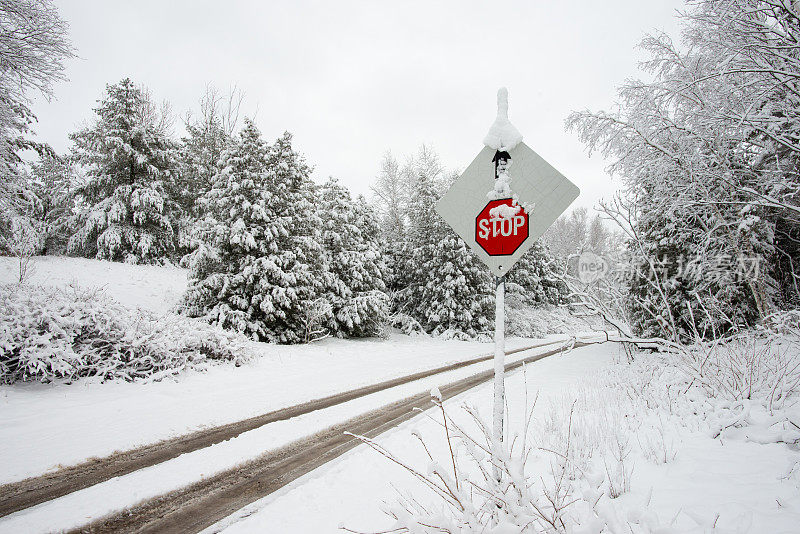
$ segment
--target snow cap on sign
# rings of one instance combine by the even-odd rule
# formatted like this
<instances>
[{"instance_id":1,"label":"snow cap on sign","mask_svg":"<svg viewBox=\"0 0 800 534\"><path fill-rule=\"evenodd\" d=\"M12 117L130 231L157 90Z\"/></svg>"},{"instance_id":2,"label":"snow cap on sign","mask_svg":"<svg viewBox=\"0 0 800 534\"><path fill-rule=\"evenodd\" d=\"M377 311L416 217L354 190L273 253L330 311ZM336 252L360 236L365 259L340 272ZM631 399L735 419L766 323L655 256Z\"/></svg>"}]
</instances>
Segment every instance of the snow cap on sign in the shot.
<instances>
[{"instance_id":1,"label":"snow cap on sign","mask_svg":"<svg viewBox=\"0 0 800 534\"><path fill-rule=\"evenodd\" d=\"M500 151L510 151L523 139L520 133L512 123L508 120L508 91L504 86L498 90L497 97L498 112L494 122L483 141L485 146Z\"/></svg>"}]
</instances>

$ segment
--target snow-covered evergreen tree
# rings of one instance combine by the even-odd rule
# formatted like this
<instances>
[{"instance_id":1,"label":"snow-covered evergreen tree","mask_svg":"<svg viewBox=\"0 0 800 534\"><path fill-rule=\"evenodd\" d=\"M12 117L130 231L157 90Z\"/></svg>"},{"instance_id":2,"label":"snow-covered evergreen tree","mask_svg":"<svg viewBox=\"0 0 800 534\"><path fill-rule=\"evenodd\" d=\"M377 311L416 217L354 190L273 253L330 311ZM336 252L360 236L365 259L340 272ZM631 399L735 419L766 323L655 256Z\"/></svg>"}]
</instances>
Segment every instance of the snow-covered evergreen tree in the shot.
<instances>
[{"instance_id":1,"label":"snow-covered evergreen tree","mask_svg":"<svg viewBox=\"0 0 800 534\"><path fill-rule=\"evenodd\" d=\"M243 269L250 268L257 258L267 254L265 244L266 226L270 215L264 208L263 193L266 188L266 162L268 147L261 138L260 133L252 122L247 121L238 138L221 157L221 170L214 178L214 186L199 200L205 215L198 228L203 243L194 254L191 263L190 285L185 297L187 312L193 316L203 316L222 326L265 337L263 326L250 327L249 296L244 298L245 293L253 293L252 287L247 289ZM262 242L260 248L256 241L257 237Z\"/></svg>"},{"instance_id":2,"label":"snow-covered evergreen tree","mask_svg":"<svg viewBox=\"0 0 800 534\"><path fill-rule=\"evenodd\" d=\"M187 134L182 140L179 152L181 170L178 183L180 189L178 199L185 215L193 219L198 219L200 206L197 200L212 188L214 178L220 171L220 157L231 141L238 121L238 110L243 95L234 88L225 98L213 86L207 86L205 92L199 101L199 111L196 115L188 111L183 121Z\"/></svg>"},{"instance_id":3,"label":"snow-covered evergreen tree","mask_svg":"<svg viewBox=\"0 0 800 534\"><path fill-rule=\"evenodd\" d=\"M468 247L439 216L433 209L439 196L433 179L421 172L416 181L414 194L410 210L411 225L407 245L408 263L404 266L406 287L400 290L396 296L399 310L416 320L428 333L471 337L490 329L493 316L493 286L490 274Z\"/></svg>"},{"instance_id":4,"label":"snow-covered evergreen tree","mask_svg":"<svg viewBox=\"0 0 800 534\"><path fill-rule=\"evenodd\" d=\"M214 121L208 122L186 122L187 136L182 139L182 145L180 149L182 192L179 200L185 212L190 213L196 211L199 206L196 201L213 186L213 179L219 171L220 158L229 141L220 124Z\"/></svg>"},{"instance_id":5,"label":"snow-covered evergreen tree","mask_svg":"<svg viewBox=\"0 0 800 534\"><path fill-rule=\"evenodd\" d=\"M201 103L202 115L195 119L188 115L184 123L187 134L182 140L178 153L180 169L178 179L175 183L176 199L181 208L181 218L178 224L177 246L180 256L188 254L199 246L199 240L196 232L198 219L202 218L200 199L212 189L214 177L221 171L221 155L231 142L231 137L224 128L213 102L209 104L204 99Z\"/></svg>"},{"instance_id":6,"label":"snow-covered evergreen tree","mask_svg":"<svg viewBox=\"0 0 800 534\"><path fill-rule=\"evenodd\" d=\"M185 299L188 313L246 334L255 339L283 343L293 343L308 340L315 328L317 302L326 285L323 250L320 243L321 223L312 201L313 189L309 177L310 169L291 145L291 135L287 132L272 146L265 145L254 123L247 119L239 137L222 156L222 171L215 177L213 187L200 201L205 215L201 224L204 244L194 255L189 287Z\"/></svg>"},{"instance_id":7,"label":"snow-covered evergreen tree","mask_svg":"<svg viewBox=\"0 0 800 534\"><path fill-rule=\"evenodd\" d=\"M506 291L511 298L515 298L527 306L538 306L548 304L558 305L562 303L567 294L567 289L564 283L559 278L558 266L556 261L541 242L537 241L518 261L509 272L506 278Z\"/></svg>"},{"instance_id":8,"label":"snow-covered evergreen tree","mask_svg":"<svg viewBox=\"0 0 800 534\"><path fill-rule=\"evenodd\" d=\"M323 222L323 244L326 250L329 285L326 297L331 307L331 312L328 327L331 333L340 337L364 337L378 334L388 319L388 301L384 279L386 267L382 257L377 217L371 208L361 196L354 202L348 190L331 177L321 188L320 214Z\"/></svg>"},{"instance_id":9,"label":"snow-covered evergreen tree","mask_svg":"<svg viewBox=\"0 0 800 534\"><path fill-rule=\"evenodd\" d=\"M81 218L79 228L70 240L68 247L71 252L88 257L135 263L157 263L167 258L174 251L173 203L165 192L165 181L171 179L175 166L173 145L152 115L154 109L145 92L127 78L116 84L107 86L106 96L95 111L97 119L93 125L71 135L74 161L84 167L88 181L77 190L88 208Z\"/></svg>"},{"instance_id":10,"label":"snow-covered evergreen tree","mask_svg":"<svg viewBox=\"0 0 800 534\"><path fill-rule=\"evenodd\" d=\"M372 186L372 202L379 216L383 254L387 267L387 275L386 280L389 293L392 294L408 286L408 273L405 266L410 260L409 254L411 249L408 243L408 229L411 225L410 208L418 177L423 176L432 182L435 190L443 187L448 180L438 156L434 150L423 144L418 149L416 153L407 158L405 163L401 166L390 152L385 153L381 163L381 169Z\"/></svg>"}]
</instances>

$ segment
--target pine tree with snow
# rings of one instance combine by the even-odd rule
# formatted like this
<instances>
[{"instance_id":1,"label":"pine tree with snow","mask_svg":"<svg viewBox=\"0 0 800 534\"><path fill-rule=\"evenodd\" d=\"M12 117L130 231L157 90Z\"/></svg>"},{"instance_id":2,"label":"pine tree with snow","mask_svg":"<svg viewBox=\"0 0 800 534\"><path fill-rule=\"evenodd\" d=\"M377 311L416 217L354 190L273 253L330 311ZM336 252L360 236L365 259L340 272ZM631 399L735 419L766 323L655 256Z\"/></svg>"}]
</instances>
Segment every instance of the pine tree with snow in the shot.
<instances>
[{"instance_id":1,"label":"pine tree with snow","mask_svg":"<svg viewBox=\"0 0 800 534\"><path fill-rule=\"evenodd\" d=\"M185 213L197 216L199 208L198 200L213 187L213 178L221 171L220 164L222 154L231 141L231 137L225 129L222 117L216 106L216 101L207 102L214 94L205 96L201 103L201 115L197 117L187 116L184 122L187 135L183 137L179 153L181 169L180 177L181 195L179 200Z\"/></svg>"},{"instance_id":2,"label":"pine tree with snow","mask_svg":"<svg viewBox=\"0 0 800 534\"><path fill-rule=\"evenodd\" d=\"M117 84L106 86L106 96L95 111L97 116L95 124L69 136L74 144L72 157L75 162L83 167L88 181L76 191L87 207L80 219L80 226L68 243L69 251L86 257L133 263L157 263L166 259L174 251L175 239L172 215L175 211L175 205L165 192L165 182L171 179L175 169L174 146L159 123L159 119L145 91L126 78Z\"/></svg>"},{"instance_id":3,"label":"pine tree with snow","mask_svg":"<svg viewBox=\"0 0 800 534\"><path fill-rule=\"evenodd\" d=\"M206 215L198 227L203 242L191 260L190 285L185 297L187 312L193 316L203 316L224 327L265 337L264 326L249 327L252 310L247 311L254 289L248 286L244 270L251 270L256 260L268 253L263 242L270 214L265 210L263 195L266 185L266 162L268 147L261 138L260 133L251 121L247 121L238 138L221 157L221 170L214 178L214 185L199 201Z\"/></svg>"},{"instance_id":4,"label":"pine tree with snow","mask_svg":"<svg viewBox=\"0 0 800 534\"><path fill-rule=\"evenodd\" d=\"M549 304L555 305L562 304L567 295L567 288L562 280L560 280L556 261L541 242L537 241L531 247L517 262L509 272L506 278L507 285L506 290L510 298L515 298L527 306L539 306Z\"/></svg>"},{"instance_id":5,"label":"pine tree with snow","mask_svg":"<svg viewBox=\"0 0 800 534\"><path fill-rule=\"evenodd\" d=\"M181 208L181 218L178 224L178 235L177 242L179 254L183 257L199 247L199 239L196 232L197 222L203 217L200 199L212 189L214 179L221 170L221 156L232 140L225 128L222 120L213 104L204 104L201 117L194 119L188 116L184 122L187 134L182 140L178 153L180 171L175 185L176 199Z\"/></svg>"},{"instance_id":6,"label":"pine tree with snow","mask_svg":"<svg viewBox=\"0 0 800 534\"><path fill-rule=\"evenodd\" d=\"M378 334L388 319L388 300L385 282L386 268L381 251L377 216L362 196L354 201L347 189L331 177L320 189L320 214L323 224L322 238L326 253L329 282L326 298L331 307L330 320L328 326L330 332L339 337L364 337Z\"/></svg>"},{"instance_id":7,"label":"pine tree with snow","mask_svg":"<svg viewBox=\"0 0 800 534\"><path fill-rule=\"evenodd\" d=\"M460 337L472 337L490 329L493 316L492 281L489 273L460 237L435 213L434 206L438 196L434 180L421 173L416 182L410 213L411 226L408 239L408 261L405 268L408 285L397 293L399 310L413 318L428 332L433 334Z\"/></svg>"},{"instance_id":8,"label":"pine tree with snow","mask_svg":"<svg viewBox=\"0 0 800 534\"><path fill-rule=\"evenodd\" d=\"M189 315L203 317L215 324L241 332L257 340L284 343L292 343L309 340L317 326L316 312L319 308L319 298L326 284L323 249L320 244L321 221L315 213L308 167L301 156L291 148L291 135L287 133L272 146L266 145L252 120L247 120L238 137L223 154L220 173L215 177L213 187L200 201L205 216L201 223L202 246L193 254L189 288L185 297L185 307Z\"/></svg>"},{"instance_id":9,"label":"pine tree with snow","mask_svg":"<svg viewBox=\"0 0 800 534\"><path fill-rule=\"evenodd\" d=\"M317 198L314 185L310 178L311 168L292 146L292 135L286 131L271 147L268 160L270 204L278 218L271 229L275 238L272 247L275 257L275 263L282 271L273 273L271 302L275 309L276 320L272 328L277 334L274 340L281 343L308 342L321 335L321 327L328 319L328 310L321 298L327 284L327 270L325 253L321 242L322 224L315 205Z\"/></svg>"}]
</instances>

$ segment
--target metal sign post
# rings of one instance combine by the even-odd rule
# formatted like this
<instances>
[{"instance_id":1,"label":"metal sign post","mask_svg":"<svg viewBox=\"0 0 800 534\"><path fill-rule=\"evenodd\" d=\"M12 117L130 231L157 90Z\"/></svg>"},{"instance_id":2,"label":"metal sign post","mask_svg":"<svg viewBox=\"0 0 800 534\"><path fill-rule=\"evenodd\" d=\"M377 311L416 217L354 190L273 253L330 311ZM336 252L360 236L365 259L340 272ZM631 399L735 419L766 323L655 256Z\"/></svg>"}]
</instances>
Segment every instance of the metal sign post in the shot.
<instances>
[{"instance_id":1,"label":"metal sign post","mask_svg":"<svg viewBox=\"0 0 800 534\"><path fill-rule=\"evenodd\" d=\"M505 394L504 379L505 337L504 326L505 312L504 307L505 275L495 278L496 286L495 329L494 381L494 402L493 425L494 436L498 443L503 441L504 409L505 404L504 399Z\"/></svg>"}]
</instances>

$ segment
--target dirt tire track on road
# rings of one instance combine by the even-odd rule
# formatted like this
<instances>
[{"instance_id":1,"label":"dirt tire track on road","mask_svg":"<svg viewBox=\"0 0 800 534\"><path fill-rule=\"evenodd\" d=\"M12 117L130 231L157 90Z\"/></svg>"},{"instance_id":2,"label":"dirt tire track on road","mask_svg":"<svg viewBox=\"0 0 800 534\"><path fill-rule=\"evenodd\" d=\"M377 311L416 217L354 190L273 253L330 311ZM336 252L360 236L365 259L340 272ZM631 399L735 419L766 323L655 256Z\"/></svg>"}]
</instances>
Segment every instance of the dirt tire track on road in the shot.
<instances>
[{"instance_id":1,"label":"dirt tire track on road","mask_svg":"<svg viewBox=\"0 0 800 534\"><path fill-rule=\"evenodd\" d=\"M243 433L274 422L288 419L349 401L357 398L438 374L450 371L492 359L492 355L475 358L393 379L284 408L235 422L200 430L127 451L118 452L106 457L93 459L49 473L0 486L0 518L13 513L97 484L177 457L233 438ZM516 349L506 352L510 354L565 342L561 340Z\"/></svg>"},{"instance_id":2,"label":"dirt tire track on road","mask_svg":"<svg viewBox=\"0 0 800 534\"><path fill-rule=\"evenodd\" d=\"M419 414L413 408L430 409L430 393L423 392L361 415L278 449L270 451L255 459L180 489L102 518L67 532L72 534L117 532L132 533L176 533L199 532L253 502L275 491L360 444L360 441L343 431L373 437ZM493 378L494 370L488 370L439 387L444 401ZM564 351L563 347L507 364L505 372ZM589 343L575 342L574 347L584 346Z\"/></svg>"}]
</instances>

